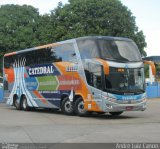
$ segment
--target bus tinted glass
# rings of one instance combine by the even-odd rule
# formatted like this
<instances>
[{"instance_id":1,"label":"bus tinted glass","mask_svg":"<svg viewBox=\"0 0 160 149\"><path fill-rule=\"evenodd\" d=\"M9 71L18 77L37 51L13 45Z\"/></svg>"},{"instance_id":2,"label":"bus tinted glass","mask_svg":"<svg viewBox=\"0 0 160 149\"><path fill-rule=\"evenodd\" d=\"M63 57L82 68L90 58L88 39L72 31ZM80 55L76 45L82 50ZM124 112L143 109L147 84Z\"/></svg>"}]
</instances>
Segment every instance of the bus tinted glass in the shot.
<instances>
[{"instance_id":1,"label":"bus tinted glass","mask_svg":"<svg viewBox=\"0 0 160 149\"><path fill-rule=\"evenodd\" d=\"M120 41L112 40L108 40L102 39L104 40L99 40L99 44L100 50L102 54L102 58L105 59L115 60L124 61L141 61L142 59L141 60L141 55L135 43L130 41Z\"/></svg>"},{"instance_id":2,"label":"bus tinted glass","mask_svg":"<svg viewBox=\"0 0 160 149\"><path fill-rule=\"evenodd\" d=\"M92 63L87 64L89 65L85 65L85 70L84 70L85 72L87 83L92 86L93 86L98 89L102 89L102 67L103 66Z\"/></svg>"},{"instance_id":3,"label":"bus tinted glass","mask_svg":"<svg viewBox=\"0 0 160 149\"><path fill-rule=\"evenodd\" d=\"M65 61L69 61L69 62L75 59L75 53L73 44L67 43L66 44L62 44L54 47L50 47L41 49L34 50L23 52L21 52L15 55L11 56L4 57L4 67L7 68L13 67L13 64L16 63L19 65L21 60L25 59L25 66L29 66L39 64L43 64L57 62Z\"/></svg>"},{"instance_id":4,"label":"bus tinted glass","mask_svg":"<svg viewBox=\"0 0 160 149\"><path fill-rule=\"evenodd\" d=\"M74 47L72 43L66 43L68 44L64 44L54 47L50 50L51 52L50 59L54 60L55 62L60 61L72 61L72 59L76 58L74 57L75 53Z\"/></svg>"},{"instance_id":5,"label":"bus tinted glass","mask_svg":"<svg viewBox=\"0 0 160 149\"><path fill-rule=\"evenodd\" d=\"M81 40L78 40L77 43L80 53L81 57L81 59L88 59L93 58L100 57L100 56L97 43L95 39L85 39Z\"/></svg>"},{"instance_id":6,"label":"bus tinted glass","mask_svg":"<svg viewBox=\"0 0 160 149\"><path fill-rule=\"evenodd\" d=\"M145 79L144 74L144 68L132 68L124 69L124 71L122 72L117 72L118 68L116 68L110 67L110 73L109 75L105 77L106 91L112 93L118 94L131 93L138 94L143 93L145 92L145 88L144 79Z\"/></svg>"},{"instance_id":7,"label":"bus tinted glass","mask_svg":"<svg viewBox=\"0 0 160 149\"><path fill-rule=\"evenodd\" d=\"M123 40L119 40L109 39L109 40L104 38L98 39L99 38L94 38L92 39L85 39L77 40L77 43L80 53L82 59L100 58L109 60L126 62L128 61L130 62L141 61L141 55L138 48L134 42L133 41Z\"/></svg>"},{"instance_id":8,"label":"bus tinted glass","mask_svg":"<svg viewBox=\"0 0 160 149\"><path fill-rule=\"evenodd\" d=\"M17 58L17 55L12 55L14 56L10 56L4 57L4 68L9 68L13 67L13 65L15 62Z\"/></svg>"}]
</instances>

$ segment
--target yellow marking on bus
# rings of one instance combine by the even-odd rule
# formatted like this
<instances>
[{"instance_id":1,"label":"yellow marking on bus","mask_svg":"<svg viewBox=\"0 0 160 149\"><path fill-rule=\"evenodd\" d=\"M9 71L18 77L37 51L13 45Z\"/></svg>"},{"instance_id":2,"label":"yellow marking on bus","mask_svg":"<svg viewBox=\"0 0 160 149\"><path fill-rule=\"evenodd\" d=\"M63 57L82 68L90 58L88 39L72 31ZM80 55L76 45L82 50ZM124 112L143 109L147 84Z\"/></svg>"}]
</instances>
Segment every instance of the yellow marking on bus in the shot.
<instances>
[{"instance_id":1,"label":"yellow marking on bus","mask_svg":"<svg viewBox=\"0 0 160 149\"><path fill-rule=\"evenodd\" d=\"M104 73L107 75L109 75L109 64L107 63L108 62L99 58L96 58L96 60L102 64L104 69Z\"/></svg>"},{"instance_id":2,"label":"yellow marking on bus","mask_svg":"<svg viewBox=\"0 0 160 149\"><path fill-rule=\"evenodd\" d=\"M36 49L40 49L50 47L58 46L60 44L54 43L50 44L49 44L36 47Z\"/></svg>"},{"instance_id":3,"label":"yellow marking on bus","mask_svg":"<svg viewBox=\"0 0 160 149\"><path fill-rule=\"evenodd\" d=\"M17 54L16 52L11 52L13 53L8 53L3 56L9 56Z\"/></svg>"}]
</instances>

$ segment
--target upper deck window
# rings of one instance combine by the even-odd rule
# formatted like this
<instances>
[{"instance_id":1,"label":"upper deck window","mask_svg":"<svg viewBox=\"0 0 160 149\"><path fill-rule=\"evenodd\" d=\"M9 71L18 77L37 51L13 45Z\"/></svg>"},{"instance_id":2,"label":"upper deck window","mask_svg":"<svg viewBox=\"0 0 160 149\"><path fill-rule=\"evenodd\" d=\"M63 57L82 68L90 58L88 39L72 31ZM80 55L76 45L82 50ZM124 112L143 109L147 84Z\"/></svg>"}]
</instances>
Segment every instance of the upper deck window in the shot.
<instances>
[{"instance_id":1,"label":"upper deck window","mask_svg":"<svg viewBox=\"0 0 160 149\"><path fill-rule=\"evenodd\" d=\"M16 68L17 67L20 67L22 65L22 61L25 61L25 66L28 66L40 64L45 64L49 63L58 62L64 61L69 62L76 58L74 55L75 55L75 52L74 47L72 43L64 43L66 44L61 44L57 46L34 50L21 52L17 54L10 56L8 56L4 57L4 67L7 68L13 67L15 63Z\"/></svg>"},{"instance_id":2,"label":"upper deck window","mask_svg":"<svg viewBox=\"0 0 160 149\"><path fill-rule=\"evenodd\" d=\"M80 40L77 42L80 53L82 59L86 59L100 57L99 51L97 45L96 40L84 39L85 40Z\"/></svg>"},{"instance_id":3,"label":"upper deck window","mask_svg":"<svg viewBox=\"0 0 160 149\"><path fill-rule=\"evenodd\" d=\"M112 38L114 39L100 38L87 38L83 39L77 40L77 43L80 53L82 59L100 58L110 60L124 62L130 62L141 61L141 55L138 48L134 42L130 40L119 40Z\"/></svg>"},{"instance_id":4,"label":"upper deck window","mask_svg":"<svg viewBox=\"0 0 160 149\"><path fill-rule=\"evenodd\" d=\"M76 58L74 57L75 53L74 47L72 43L67 43L65 44L64 44L54 47L51 49L51 53L50 58L54 60L55 61L64 61L68 62L72 61L72 59Z\"/></svg>"},{"instance_id":5,"label":"upper deck window","mask_svg":"<svg viewBox=\"0 0 160 149\"><path fill-rule=\"evenodd\" d=\"M142 59L141 60L141 55L135 43L131 41L122 41L116 40L118 41L114 40L99 40L99 44L100 50L102 54L102 58L106 59L122 61L126 62L127 61L132 62L137 61L141 61Z\"/></svg>"}]
</instances>

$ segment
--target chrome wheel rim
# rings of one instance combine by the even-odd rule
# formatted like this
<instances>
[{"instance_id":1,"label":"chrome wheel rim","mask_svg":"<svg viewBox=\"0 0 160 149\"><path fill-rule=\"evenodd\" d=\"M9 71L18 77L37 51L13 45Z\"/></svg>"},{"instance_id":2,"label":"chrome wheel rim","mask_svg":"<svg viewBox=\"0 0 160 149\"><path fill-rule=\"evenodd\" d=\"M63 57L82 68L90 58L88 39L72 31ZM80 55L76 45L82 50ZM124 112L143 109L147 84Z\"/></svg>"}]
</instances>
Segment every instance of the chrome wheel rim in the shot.
<instances>
[{"instance_id":1,"label":"chrome wheel rim","mask_svg":"<svg viewBox=\"0 0 160 149\"><path fill-rule=\"evenodd\" d=\"M64 107L65 107L65 111L68 112L72 112L73 110L73 109L72 105L70 101L66 101Z\"/></svg>"},{"instance_id":2,"label":"chrome wheel rim","mask_svg":"<svg viewBox=\"0 0 160 149\"><path fill-rule=\"evenodd\" d=\"M26 109L27 105L26 104L26 100L23 100L23 109Z\"/></svg>"},{"instance_id":3,"label":"chrome wheel rim","mask_svg":"<svg viewBox=\"0 0 160 149\"><path fill-rule=\"evenodd\" d=\"M15 104L16 108L17 107L19 106L18 99L16 99Z\"/></svg>"},{"instance_id":4,"label":"chrome wheel rim","mask_svg":"<svg viewBox=\"0 0 160 149\"><path fill-rule=\"evenodd\" d=\"M83 113L87 112L86 111L84 107L84 102L82 100L80 103L79 101L78 108L78 112L83 114Z\"/></svg>"}]
</instances>

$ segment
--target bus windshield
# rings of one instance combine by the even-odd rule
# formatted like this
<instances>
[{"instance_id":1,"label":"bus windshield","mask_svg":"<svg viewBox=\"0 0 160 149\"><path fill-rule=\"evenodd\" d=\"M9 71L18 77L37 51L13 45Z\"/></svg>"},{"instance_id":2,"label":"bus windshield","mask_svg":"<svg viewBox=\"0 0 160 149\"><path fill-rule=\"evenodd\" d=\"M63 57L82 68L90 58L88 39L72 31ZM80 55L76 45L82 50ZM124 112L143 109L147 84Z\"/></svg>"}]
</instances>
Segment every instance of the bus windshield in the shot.
<instances>
[{"instance_id":1,"label":"bus windshield","mask_svg":"<svg viewBox=\"0 0 160 149\"><path fill-rule=\"evenodd\" d=\"M77 42L81 57L83 59L100 58L113 61L122 62L133 62L142 61L140 52L139 52L138 48L134 42L129 40L118 40L101 38L96 38L98 39L92 38L94 39L84 39L80 40Z\"/></svg>"},{"instance_id":2,"label":"bus windshield","mask_svg":"<svg viewBox=\"0 0 160 149\"><path fill-rule=\"evenodd\" d=\"M144 68L126 68L121 70L123 71L119 72L118 73L118 68L110 67L110 72L109 76L105 76L105 81L106 91L111 93L124 94L137 94L144 93L145 89L144 80Z\"/></svg>"}]
</instances>

